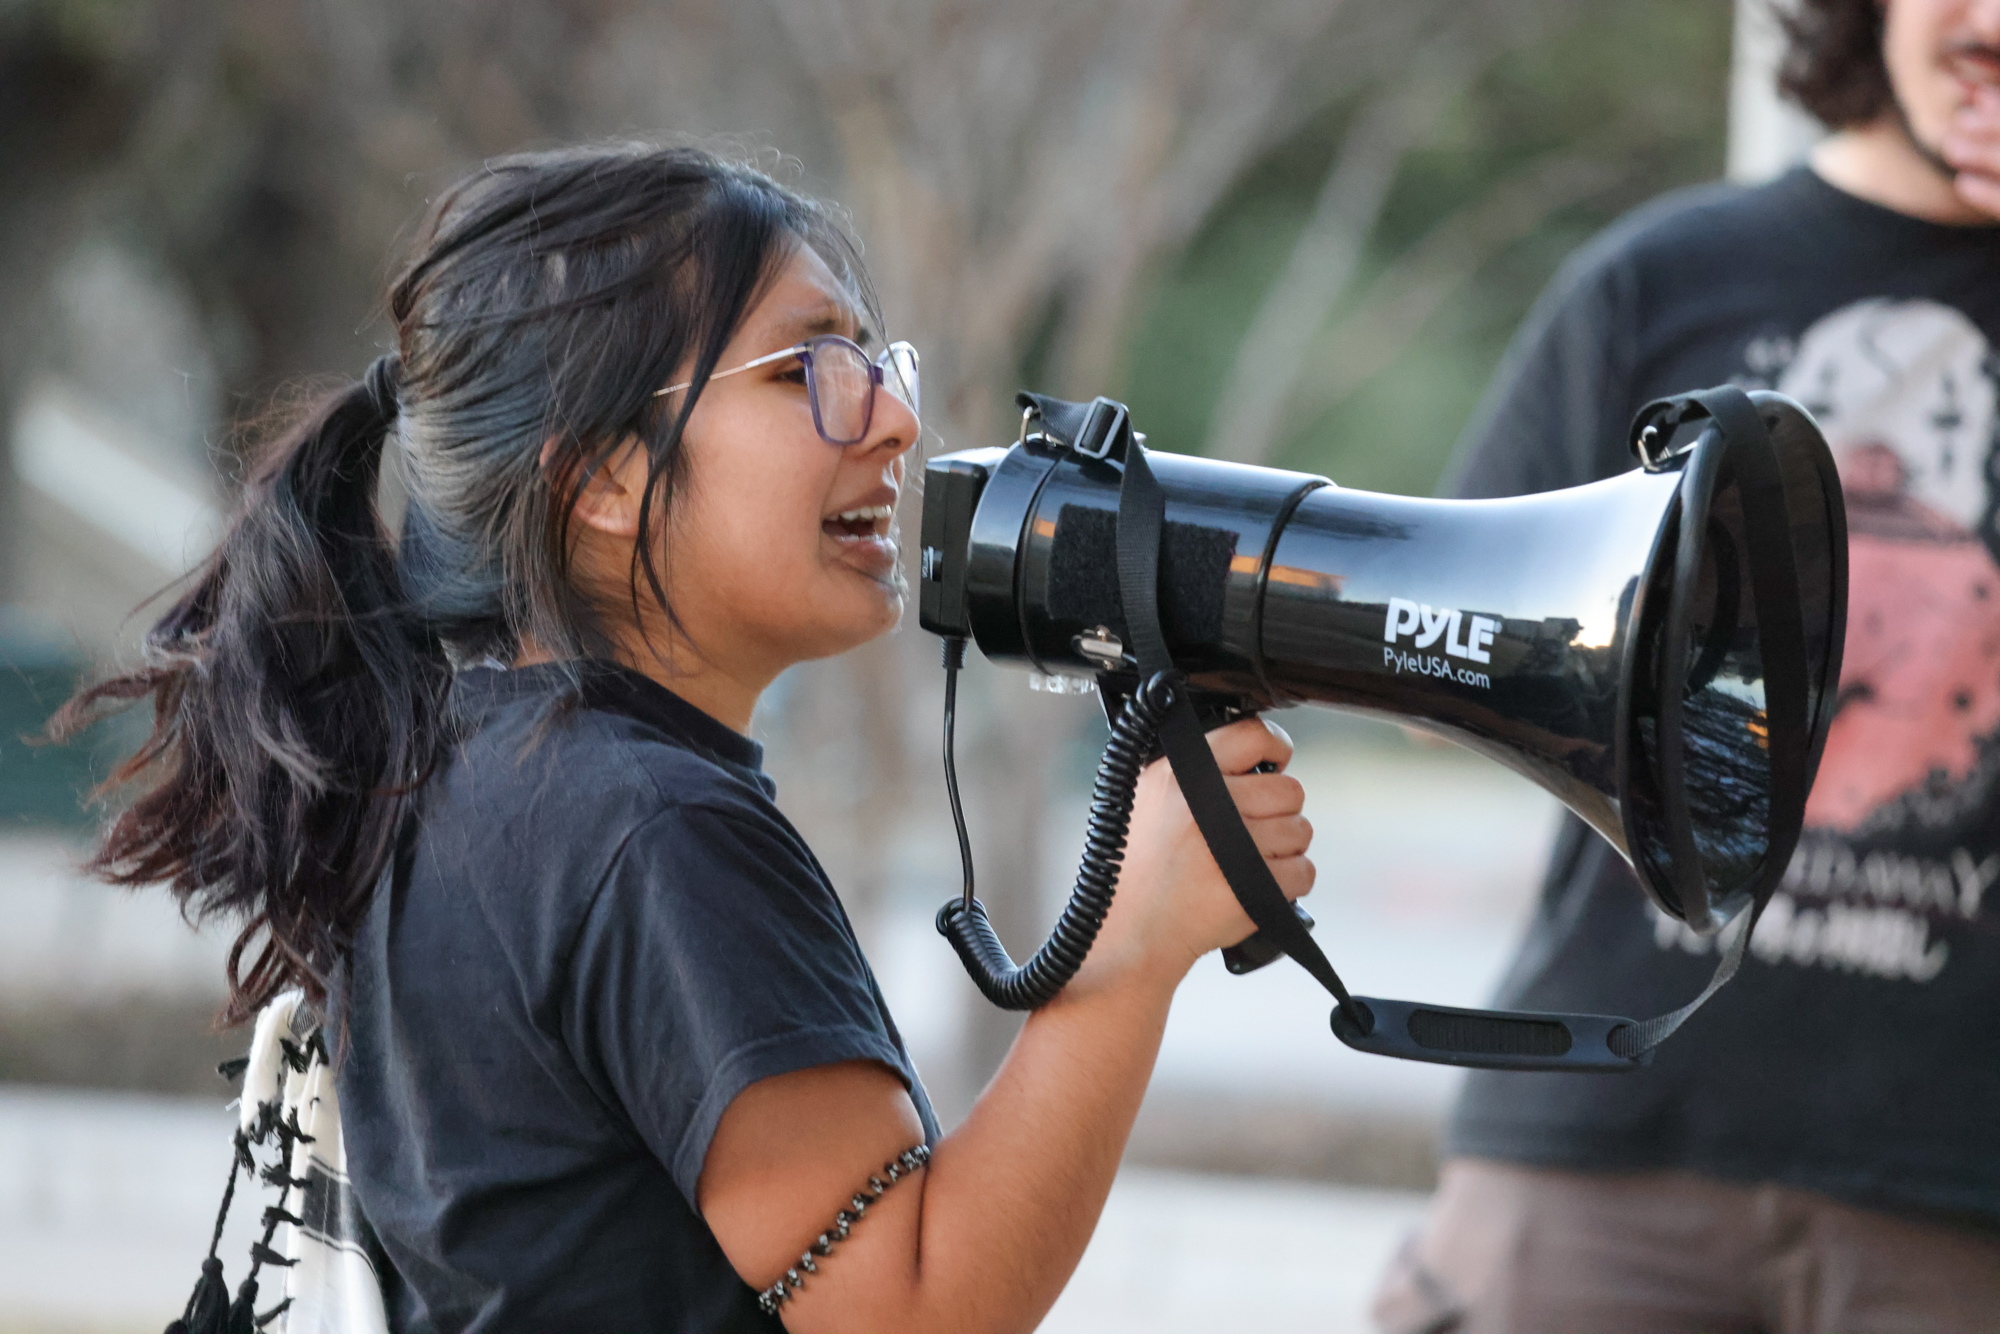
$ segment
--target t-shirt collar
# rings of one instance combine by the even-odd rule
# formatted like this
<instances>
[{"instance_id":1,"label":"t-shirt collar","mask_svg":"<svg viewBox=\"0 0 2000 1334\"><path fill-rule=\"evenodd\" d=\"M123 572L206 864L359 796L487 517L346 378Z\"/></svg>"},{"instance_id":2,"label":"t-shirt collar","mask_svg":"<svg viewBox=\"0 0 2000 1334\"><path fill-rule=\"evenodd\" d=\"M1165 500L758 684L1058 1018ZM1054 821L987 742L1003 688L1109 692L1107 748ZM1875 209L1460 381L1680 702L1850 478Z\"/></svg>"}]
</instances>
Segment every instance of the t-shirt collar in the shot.
<instances>
[{"instance_id":1,"label":"t-shirt collar","mask_svg":"<svg viewBox=\"0 0 2000 1334\"><path fill-rule=\"evenodd\" d=\"M732 729L646 675L606 660L588 659L575 664L584 706L619 713L664 730L691 748L762 778L763 745ZM568 686L570 677L563 664L545 663L509 669L491 659L458 673L457 689L477 713L482 700L513 699L558 692Z\"/></svg>"},{"instance_id":2,"label":"t-shirt collar","mask_svg":"<svg viewBox=\"0 0 2000 1334\"><path fill-rule=\"evenodd\" d=\"M1802 162L1786 172L1777 182L1845 211L1854 222L1902 235L1919 236L1924 244L1990 246L2000 222L1951 224L1914 216L1851 193L1827 180L1808 164Z\"/></svg>"},{"instance_id":3,"label":"t-shirt collar","mask_svg":"<svg viewBox=\"0 0 2000 1334\"><path fill-rule=\"evenodd\" d=\"M583 693L586 704L618 712L662 728L720 759L761 773L764 747L705 712L646 675L617 664L593 660L584 665Z\"/></svg>"}]
</instances>

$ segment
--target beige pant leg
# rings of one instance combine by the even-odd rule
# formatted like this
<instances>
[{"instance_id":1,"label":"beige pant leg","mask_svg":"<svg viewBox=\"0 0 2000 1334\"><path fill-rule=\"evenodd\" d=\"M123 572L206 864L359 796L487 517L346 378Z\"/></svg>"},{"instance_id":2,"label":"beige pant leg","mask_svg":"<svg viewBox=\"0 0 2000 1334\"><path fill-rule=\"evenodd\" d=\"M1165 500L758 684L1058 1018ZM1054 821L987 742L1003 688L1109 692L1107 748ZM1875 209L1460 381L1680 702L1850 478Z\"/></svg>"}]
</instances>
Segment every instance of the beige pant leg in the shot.
<instances>
[{"instance_id":1,"label":"beige pant leg","mask_svg":"<svg viewBox=\"0 0 2000 1334\"><path fill-rule=\"evenodd\" d=\"M1862 1209L1807 1192L1769 1186L1760 1195L1761 1224L1768 1229L1769 1247L1763 1278L1766 1324L1777 1334L1969 1334L2000 1329L2000 1234Z\"/></svg>"},{"instance_id":2,"label":"beige pant leg","mask_svg":"<svg viewBox=\"0 0 2000 1334\"><path fill-rule=\"evenodd\" d=\"M1755 1330L1760 1322L1753 1282L1757 1261L1750 1190L1682 1174L1580 1174L1472 1159L1446 1162L1429 1220L1393 1264L1375 1301L1374 1316L1382 1334L1718 1334Z\"/></svg>"}]
</instances>

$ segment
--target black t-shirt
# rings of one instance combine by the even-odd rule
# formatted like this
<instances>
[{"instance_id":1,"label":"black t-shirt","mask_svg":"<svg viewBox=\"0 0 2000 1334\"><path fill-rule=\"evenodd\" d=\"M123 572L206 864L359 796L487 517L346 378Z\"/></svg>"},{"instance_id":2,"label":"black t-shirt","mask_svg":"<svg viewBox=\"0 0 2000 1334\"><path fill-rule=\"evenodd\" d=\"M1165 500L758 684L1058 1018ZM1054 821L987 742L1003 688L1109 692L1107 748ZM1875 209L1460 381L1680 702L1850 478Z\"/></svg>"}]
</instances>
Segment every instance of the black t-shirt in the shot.
<instances>
[{"instance_id":1,"label":"black t-shirt","mask_svg":"<svg viewBox=\"0 0 2000 1334\"><path fill-rule=\"evenodd\" d=\"M1469 435L1456 493L1497 497L1578 485L1630 469L1628 421L1648 399L1727 381L1789 393L1816 414L1836 455L1850 512L1851 598L1841 693L1800 849L1758 930L1740 976L1657 1052L1652 1068L1621 1076L1473 1073L1448 1136L1450 1152L1592 1170L1680 1168L1727 1178L1779 1181L1870 1204L2000 1223L2000 562L2000 415L2000 229L1931 225L1850 197L1803 168L1763 187L1702 187L1639 210L1577 255L1530 317ZM1504 1007L1652 1016L1692 999L1713 971L1716 950L1649 906L1620 858L1572 819L1560 839L1537 913L1498 999Z\"/></svg>"},{"instance_id":2,"label":"black t-shirt","mask_svg":"<svg viewBox=\"0 0 2000 1334\"><path fill-rule=\"evenodd\" d=\"M556 667L465 671L453 692L469 736L426 790L416 833L374 897L337 1000L345 1037L337 1084L353 1188L390 1261L391 1325L399 1331L561 1331L565 1334L773 1330L695 1209L696 1184L716 1124L734 1096L759 1078L842 1060L878 1060L905 1080L931 1140L938 1134L931 1108L831 884L800 837L773 805L758 746L641 675L593 663L579 699L564 705L566 680Z\"/></svg>"}]
</instances>

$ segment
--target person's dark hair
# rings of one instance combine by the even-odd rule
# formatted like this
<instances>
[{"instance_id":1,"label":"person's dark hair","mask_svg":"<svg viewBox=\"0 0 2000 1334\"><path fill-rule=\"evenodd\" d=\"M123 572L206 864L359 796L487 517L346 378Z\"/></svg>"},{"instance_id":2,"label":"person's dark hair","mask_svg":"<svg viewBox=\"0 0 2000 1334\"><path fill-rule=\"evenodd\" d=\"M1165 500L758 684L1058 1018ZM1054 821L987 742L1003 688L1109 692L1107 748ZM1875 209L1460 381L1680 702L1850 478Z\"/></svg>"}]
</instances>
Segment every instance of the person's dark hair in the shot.
<instances>
[{"instance_id":1,"label":"person's dark hair","mask_svg":"<svg viewBox=\"0 0 2000 1334\"><path fill-rule=\"evenodd\" d=\"M1779 71L1778 89L1830 128L1837 129L1871 122L1895 103L1883 52L1883 12L1879 0L1795 0L1775 8L1789 45Z\"/></svg>"},{"instance_id":2,"label":"person's dark hair","mask_svg":"<svg viewBox=\"0 0 2000 1334\"><path fill-rule=\"evenodd\" d=\"M643 440L651 461L640 530L657 533L686 471L681 428L728 341L777 269L801 244L816 250L874 314L854 248L826 211L754 170L694 149L616 145L493 160L447 193L432 212L388 298L398 346L359 382L327 398L256 457L231 526L186 592L146 636L144 666L81 691L50 727L61 738L110 706L152 697L152 735L108 784L137 787L136 797L108 826L89 868L117 884L167 883L190 918L234 917L245 922L229 954L227 1023L244 1019L281 990L299 985L316 1001L366 909L409 802L452 738L445 700L454 661L510 660L525 641L565 662L610 653L604 617L571 585L569 518L578 490L622 441ZM376 508L385 445L399 449L410 498L398 544ZM644 590L672 617L651 541L638 543L631 573L633 608ZM672 400L653 395L686 366L697 388Z\"/></svg>"}]
</instances>

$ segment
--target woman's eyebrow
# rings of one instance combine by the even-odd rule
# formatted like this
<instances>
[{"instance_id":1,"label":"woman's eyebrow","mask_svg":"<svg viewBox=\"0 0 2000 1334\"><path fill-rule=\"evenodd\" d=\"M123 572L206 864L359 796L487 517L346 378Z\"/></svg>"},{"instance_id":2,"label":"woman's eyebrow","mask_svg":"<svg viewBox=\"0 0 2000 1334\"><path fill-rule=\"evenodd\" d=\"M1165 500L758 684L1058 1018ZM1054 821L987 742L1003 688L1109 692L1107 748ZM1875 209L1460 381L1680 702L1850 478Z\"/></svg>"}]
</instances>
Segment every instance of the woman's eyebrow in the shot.
<instances>
[{"instance_id":1,"label":"woman's eyebrow","mask_svg":"<svg viewBox=\"0 0 2000 1334\"><path fill-rule=\"evenodd\" d=\"M853 340L866 349L876 337L865 323L858 321L851 312L829 306L812 315L803 317L797 323L790 326L790 331L797 336L792 341L800 341L823 334L845 334L850 327L854 329Z\"/></svg>"}]
</instances>

